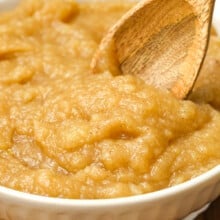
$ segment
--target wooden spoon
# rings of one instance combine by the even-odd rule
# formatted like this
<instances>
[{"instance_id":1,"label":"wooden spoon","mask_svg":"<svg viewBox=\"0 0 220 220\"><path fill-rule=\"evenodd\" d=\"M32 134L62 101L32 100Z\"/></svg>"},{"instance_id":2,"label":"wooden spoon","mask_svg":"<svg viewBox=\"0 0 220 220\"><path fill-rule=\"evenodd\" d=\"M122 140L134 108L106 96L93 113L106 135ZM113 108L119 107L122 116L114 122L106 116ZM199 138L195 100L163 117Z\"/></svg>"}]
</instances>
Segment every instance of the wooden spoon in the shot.
<instances>
[{"instance_id":1,"label":"wooden spoon","mask_svg":"<svg viewBox=\"0 0 220 220\"><path fill-rule=\"evenodd\" d=\"M111 28L103 39L92 61L91 66L93 73L98 73L108 70L113 74L133 74L143 79L146 83L151 84L157 87L169 89L177 98L184 98L191 90L201 68L207 49L214 5L215 0L142 0L129 11Z\"/></svg>"}]
</instances>

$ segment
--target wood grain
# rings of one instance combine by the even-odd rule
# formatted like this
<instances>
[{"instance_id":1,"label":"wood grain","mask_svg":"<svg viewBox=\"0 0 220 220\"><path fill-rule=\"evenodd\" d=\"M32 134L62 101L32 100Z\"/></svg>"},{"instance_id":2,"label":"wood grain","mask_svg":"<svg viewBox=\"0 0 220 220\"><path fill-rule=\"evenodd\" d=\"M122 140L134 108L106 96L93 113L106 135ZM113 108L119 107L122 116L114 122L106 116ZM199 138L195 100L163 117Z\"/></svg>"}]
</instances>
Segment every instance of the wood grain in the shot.
<instances>
[{"instance_id":1,"label":"wood grain","mask_svg":"<svg viewBox=\"0 0 220 220\"><path fill-rule=\"evenodd\" d=\"M185 97L192 88L197 77L204 59L208 44L212 13L213 12L214 0L156 0L143 0L122 17L109 31L102 41L99 48L92 61L91 66L93 73L102 72L108 70L113 73L120 74L134 74L146 81L146 82L155 86L169 89L176 97L181 98Z\"/></svg>"}]
</instances>

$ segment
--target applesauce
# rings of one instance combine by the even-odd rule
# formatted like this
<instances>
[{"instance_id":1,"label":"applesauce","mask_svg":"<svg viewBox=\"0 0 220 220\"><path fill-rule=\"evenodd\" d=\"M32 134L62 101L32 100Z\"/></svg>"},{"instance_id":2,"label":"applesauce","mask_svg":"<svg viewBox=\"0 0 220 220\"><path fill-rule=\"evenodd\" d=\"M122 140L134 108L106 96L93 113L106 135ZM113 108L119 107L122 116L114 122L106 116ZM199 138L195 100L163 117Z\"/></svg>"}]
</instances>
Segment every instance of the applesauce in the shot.
<instances>
[{"instance_id":1,"label":"applesauce","mask_svg":"<svg viewBox=\"0 0 220 220\"><path fill-rule=\"evenodd\" d=\"M146 193L173 186L195 177L220 164L220 39L212 35L210 47L202 72L191 95L188 100L177 100L168 91L156 89L134 76L130 75L115 76L109 71L96 75L90 73L90 63L101 39L110 26L133 5L125 1L114 1L107 3L88 3L78 4L72 0L55 0L51 1L43 0L25 0L14 10L0 15L0 163L0 185L24 192L54 197L88 199L111 198L128 196Z\"/></svg>"}]
</instances>

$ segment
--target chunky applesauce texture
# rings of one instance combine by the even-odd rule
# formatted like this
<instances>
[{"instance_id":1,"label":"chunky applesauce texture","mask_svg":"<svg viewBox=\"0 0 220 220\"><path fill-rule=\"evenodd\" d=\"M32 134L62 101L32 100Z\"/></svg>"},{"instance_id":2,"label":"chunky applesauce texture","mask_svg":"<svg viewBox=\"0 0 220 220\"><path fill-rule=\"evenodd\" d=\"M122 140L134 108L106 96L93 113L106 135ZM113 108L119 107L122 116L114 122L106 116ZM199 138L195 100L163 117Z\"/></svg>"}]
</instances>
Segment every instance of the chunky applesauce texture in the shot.
<instances>
[{"instance_id":1,"label":"chunky applesauce texture","mask_svg":"<svg viewBox=\"0 0 220 220\"><path fill-rule=\"evenodd\" d=\"M173 186L193 178L220 164L220 39L212 34L209 50L200 76L188 100L178 100L167 91L154 88L135 76L129 75L115 75L109 71L94 75L90 70L90 62L103 36L111 25L133 5L125 1L120 1L84 3L79 4L72 0L23 0L14 10L2 13L0 19L0 185L24 192L53 197L89 199L112 198L142 194Z\"/></svg>"}]
</instances>

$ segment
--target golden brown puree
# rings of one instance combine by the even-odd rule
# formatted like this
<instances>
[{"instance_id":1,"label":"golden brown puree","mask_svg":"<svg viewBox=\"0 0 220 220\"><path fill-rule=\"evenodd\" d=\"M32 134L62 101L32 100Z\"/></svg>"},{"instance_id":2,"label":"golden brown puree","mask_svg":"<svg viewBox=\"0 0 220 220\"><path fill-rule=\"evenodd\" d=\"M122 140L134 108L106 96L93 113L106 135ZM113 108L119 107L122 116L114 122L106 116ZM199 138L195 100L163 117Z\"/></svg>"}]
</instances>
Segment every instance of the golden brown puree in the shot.
<instances>
[{"instance_id":1,"label":"golden brown puree","mask_svg":"<svg viewBox=\"0 0 220 220\"><path fill-rule=\"evenodd\" d=\"M220 41L216 36L212 36L210 48L203 70L191 98L194 102L177 100L167 92L152 88L139 79L129 75L123 76L114 76L109 71L95 76L90 74L89 67L93 55L104 33L131 5L125 2L95 3L78 5L73 0L37 0L25 0L13 11L0 15L0 177L0 185L26 192L54 197L77 198L106 198L126 196L145 193L172 186L192 178L220 164L220 112L220 73Z\"/></svg>"}]
</instances>

